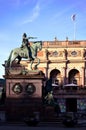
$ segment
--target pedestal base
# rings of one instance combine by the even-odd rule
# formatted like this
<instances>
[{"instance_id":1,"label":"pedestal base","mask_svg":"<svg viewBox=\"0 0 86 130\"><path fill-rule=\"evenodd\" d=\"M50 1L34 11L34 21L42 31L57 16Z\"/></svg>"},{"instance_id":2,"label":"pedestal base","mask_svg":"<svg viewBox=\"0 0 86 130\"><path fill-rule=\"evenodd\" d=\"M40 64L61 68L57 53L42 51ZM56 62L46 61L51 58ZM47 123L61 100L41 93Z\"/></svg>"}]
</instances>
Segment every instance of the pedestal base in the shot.
<instances>
[{"instance_id":1,"label":"pedestal base","mask_svg":"<svg viewBox=\"0 0 86 130\"><path fill-rule=\"evenodd\" d=\"M43 87L44 75L40 74L36 74L38 75L7 75L5 76L6 80L6 119L10 121L22 121L26 118L30 116L33 116L35 112L36 113L42 113L42 104L43 106L42 97L42 91ZM40 114L39 114L40 116L42 115Z\"/></svg>"}]
</instances>

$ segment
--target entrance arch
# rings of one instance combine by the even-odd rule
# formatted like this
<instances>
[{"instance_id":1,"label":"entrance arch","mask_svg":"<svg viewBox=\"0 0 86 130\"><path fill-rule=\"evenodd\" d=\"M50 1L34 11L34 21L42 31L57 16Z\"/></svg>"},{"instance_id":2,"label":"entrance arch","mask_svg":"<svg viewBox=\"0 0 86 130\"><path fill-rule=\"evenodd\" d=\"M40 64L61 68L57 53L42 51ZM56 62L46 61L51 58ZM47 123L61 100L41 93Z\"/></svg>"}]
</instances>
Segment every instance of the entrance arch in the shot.
<instances>
[{"instance_id":1,"label":"entrance arch","mask_svg":"<svg viewBox=\"0 0 86 130\"><path fill-rule=\"evenodd\" d=\"M66 112L77 112L77 98L66 98Z\"/></svg>"},{"instance_id":2,"label":"entrance arch","mask_svg":"<svg viewBox=\"0 0 86 130\"><path fill-rule=\"evenodd\" d=\"M79 84L80 80L80 73L77 69L74 69L70 70L70 71L68 75L68 82L69 84L73 83L79 85L80 83Z\"/></svg>"},{"instance_id":3,"label":"entrance arch","mask_svg":"<svg viewBox=\"0 0 86 130\"><path fill-rule=\"evenodd\" d=\"M50 73L50 77L54 78L53 79L53 83L60 85L61 79L61 72L57 69L53 69Z\"/></svg>"}]
</instances>

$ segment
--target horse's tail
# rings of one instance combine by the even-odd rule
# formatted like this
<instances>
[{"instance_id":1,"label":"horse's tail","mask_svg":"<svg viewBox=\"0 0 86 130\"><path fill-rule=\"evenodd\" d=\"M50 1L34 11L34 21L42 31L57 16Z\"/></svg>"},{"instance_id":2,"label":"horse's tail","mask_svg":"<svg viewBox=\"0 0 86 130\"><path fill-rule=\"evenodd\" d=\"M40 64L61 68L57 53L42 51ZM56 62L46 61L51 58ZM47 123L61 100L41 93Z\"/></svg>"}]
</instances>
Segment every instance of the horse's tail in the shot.
<instances>
[{"instance_id":1,"label":"horse's tail","mask_svg":"<svg viewBox=\"0 0 86 130\"><path fill-rule=\"evenodd\" d=\"M13 52L13 50L12 50L8 58L7 62L7 66L10 66L11 57Z\"/></svg>"}]
</instances>

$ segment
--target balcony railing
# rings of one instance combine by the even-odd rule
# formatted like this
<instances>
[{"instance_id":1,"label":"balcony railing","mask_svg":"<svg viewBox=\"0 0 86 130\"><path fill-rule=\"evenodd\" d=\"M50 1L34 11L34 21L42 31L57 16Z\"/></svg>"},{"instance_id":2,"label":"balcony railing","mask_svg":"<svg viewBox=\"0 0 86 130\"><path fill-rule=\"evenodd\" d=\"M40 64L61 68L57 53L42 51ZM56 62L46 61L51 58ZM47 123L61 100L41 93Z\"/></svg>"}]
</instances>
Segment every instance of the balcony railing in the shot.
<instances>
[{"instance_id":1,"label":"balcony railing","mask_svg":"<svg viewBox=\"0 0 86 130\"><path fill-rule=\"evenodd\" d=\"M57 47L55 46L60 47L83 47L81 46L86 47L86 41L43 41L43 45L42 43L43 47Z\"/></svg>"},{"instance_id":2,"label":"balcony railing","mask_svg":"<svg viewBox=\"0 0 86 130\"><path fill-rule=\"evenodd\" d=\"M56 90L57 89L53 90L53 94L56 95L86 95L86 89L74 90L68 90L64 89L58 90L60 89Z\"/></svg>"}]
</instances>

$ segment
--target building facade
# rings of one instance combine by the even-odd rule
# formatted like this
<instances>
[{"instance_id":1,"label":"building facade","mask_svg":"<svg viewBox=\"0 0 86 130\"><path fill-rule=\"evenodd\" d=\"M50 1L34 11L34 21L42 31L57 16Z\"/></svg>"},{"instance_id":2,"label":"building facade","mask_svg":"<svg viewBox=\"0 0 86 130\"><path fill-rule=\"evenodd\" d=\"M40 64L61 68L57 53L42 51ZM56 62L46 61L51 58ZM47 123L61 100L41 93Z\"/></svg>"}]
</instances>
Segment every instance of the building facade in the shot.
<instances>
[{"instance_id":1,"label":"building facade","mask_svg":"<svg viewBox=\"0 0 86 130\"><path fill-rule=\"evenodd\" d=\"M40 64L38 65L38 69L42 71L45 75L46 80L44 83L43 87L45 87L47 79L49 79L51 75L53 79L53 93L54 97L59 105L61 109L61 112L72 111L76 112L79 111L86 110L86 41L69 41L67 38L66 41L57 41L56 37L54 41L43 41L42 44L42 50L38 52L37 56L40 60ZM20 80L20 78L16 80L12 79L12 76L10 80L10 78L6 80L8 83L7 90L9 87L9 83L13 87L12 85L16 82L20 82L21 85L21 81L23 85L27 84L27 82L29 82L28 76L26 81L25 79ZM27 69L30 70L30 61L26 60L22 60L21 62L21 66L23 66ZM37 65L37 61L35 59L33 66L33 68L36 63ZM5 72L6 74L6 69ZM17 70L16 72L18 72Z\"/></svg>"},{"instance_id":2,"label":"building facade","mask_svg":"<svg viewBox=\"0 0 86 130\"><path fill-rule=\"evenodd\" d=\"M86 70L86 41L68 41L68 39L65 40L67 41L57 41L56 39L53 41L45 41L43 42L42 51L41 50L38 54L39 59L40 57L40 63L38 67L41 70L45 73L45 77L48 78L49 78L51 74L53 78L53 83L55 83L58 85L58 89L54 87L54 95L57 100L57 101L59 104L62 112L69 111L78 111L85 110L86 108ZM28 61L26 67L29 68L29 64ZM72 90L71 88L72 86Z\"/></svg>"},{"instance_id":3,"label":"building facade","mask_svg":"<svg viewBox=\"0 0 86 130\"><path fill-rule=\"evenodd\" d=\"M51 73L53 74L57 73L57 77L54 77L57 79L58 83L58 85L62 87L63 86L67 84L75 83L76 84L80 87L78 88L82 88L86 86L85 72L86 66L86 41L67 41L69 40L63 41L57 41L55 38L55 41L45 41L43 42L42 51L41 50L38 54L39 59L40 57L40 63L38 67L41 70L45 73L45 77L49 78L49 77ZM28 60L26 65L26 60L25 62L26 68L30 69L30 65ZM24 60L22 63L24 64ZM35 64L36 60L34 63Z\"/></svg>"}]
</instances>

